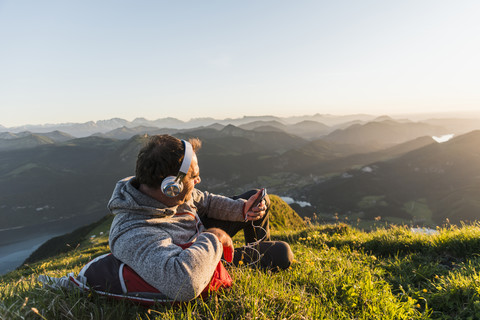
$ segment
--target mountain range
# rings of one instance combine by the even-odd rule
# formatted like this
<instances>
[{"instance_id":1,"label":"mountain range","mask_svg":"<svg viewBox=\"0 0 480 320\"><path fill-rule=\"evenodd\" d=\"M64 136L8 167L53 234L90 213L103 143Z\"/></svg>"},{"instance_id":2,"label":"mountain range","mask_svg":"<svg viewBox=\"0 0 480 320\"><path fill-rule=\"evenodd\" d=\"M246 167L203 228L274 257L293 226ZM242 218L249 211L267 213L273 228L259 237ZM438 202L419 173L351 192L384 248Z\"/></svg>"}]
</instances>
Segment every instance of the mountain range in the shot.
<instances>
[{"instance_id":1,"label":"mountain range","mask_svg":"<svg viewBox=\"0 0 480 320\"><path fill-rule=\"evenodd\" d=\"M148 120L144 118L137 118L132 121L118 118L80 123L69 123L34 125L25 125L7 128L0 125L0 132L20 133L26 131L41 133L56 131L64 132L76 137L85 137L94 134L100 134L124 127L128 128L147 127L155 128L178 129L182 130L215 125L225 126L229 124L249 130L264 126L287 126L279 129L300 136L306 136L313 134L312 139L338 129L343 129L354 124L365 124L372 121L377 122L384 120L393 120L397 122L413 122L403 117L394 118L387 116L379 116L364 114L342 115L316 114L303 116L287 117L265 116L247 116L240 118L215 119L211 118L195 118L188 121L184 121L170 117L153 120ZM452 116L439 118L432 115L417 116L417 122L442 127L451 133L459 134L468 132L478 128L480 121L480 115L470 116Z\"/></svg>"},{"instance_id":2,"label":"mountain range","mask_svg":"<svg viewBox=\"0 0 480 320\"><path fill-rule=\"evenodd\" d=\"M107 120L91 121L84 123L69 123L55 124L33 125L26 125L8 128L0 126L1 131L17 132L30 131L39 133L55 131L62 131L77 137L83 137L95 134L103 133L123 127L129 128L146 127L176 129L188 129L200 127L206 127L215 124L219 124L225 126L229 124L237 126L258 121L275 121L286 124L293 124L308 120L324 123L328 126L333 126L342 123L346 123L355 120L368 121L374 119L376 116L368 115L352 115L338 116L317 114L312 116L303 116L283 118L272 116L246 116L241 118L231 119L197 118L185 121L169 117L155 120L148 120L144 118L137 118L132 121L128 121L124 119L116 118Z\"/></svg>"},{"instance_id":3,"label":"mountain range","mask_svg":"<svg viewBox=\"0 0 480 320\"><path fill-rule=\"evenodd\" d=\"M211 118L193 119L187 122L172 118L165 118L152 121L141 118L136 119L130 122L119 118L94 122L79 123L49 124L37 126L30 125L0 129L0 150L20 149L45 144L51 144L81 137L94 136L116 139L128 139L137 134L170 134L194 132L210 129L213 134L228 126L232 126L249 131L264 132L281 132L296 136L309 141L321 140L336 143L347 144L357 148L361 146L366 147L366 152L374 149L378 150L425 135L438 136L449 134L461 134L480 128L480 118L474 119L453 118L449 119L427 119L421 122L414 122L404 118L396 119L387 116L377 117L370 115L337 116L316 114L312 116L281 118L272 116L245 117L236 119L228 119L218 120Z\"/></svg>"},{"instance_id":4,"label":"mountain range","mask_svg":"<svg viewBox=\"0 0 480 320\"><path fill-rule=\"evenodd\" d=\"M368 166L346 171L342 174L317 184L313 184L305 187L307 198L320 212L347 214L373 220L376 216L393 217L422 224L437 225L444 223L447 219L452 223L459 223L463 221L476 221L480 216L480 138L480 131L477 130L457 137L445 143L431 143L387 160L372 162Z\"/></svg>"},{"instance_id":5,"label":"mountain range","mask_svg":"<svg viewBox=\"0 0 480 320\"><path fill-rule=\"evenodd\" d=\"M91 222L107 213L106 205L117 180L134 174L136 154L149 135L167 133L182 138L199 137L204 144L198 154L202 180L200 189L227 195L235 195L251 188L265 187L272 193L310 203L312 207L294 208L301 214L311 216L314 212L325 219L335 215L368 220L380 216L396 221L412 222L428 225L439 224L447 218L451 221L475 220L480 212L480 180L475 172L480 172L478 157L479 131L452 131L464 120L414 122L407 119L358 115L336 118L332 116L316 115L307 118L249 117L222 120L200 119L186 123L172 118L158 120L160 127L140 118L130 123L120 119L82 125L94 127L96 133L85 137L74 137L73 130L39 132L10 130L0 134L0 229L57 221L66 221L73 216L88 216ZM439 144L433 140L432 135L457 134L451 141ZM480 127L480 120L465 119L465 128Z\"/></svg>"}]
</instances>

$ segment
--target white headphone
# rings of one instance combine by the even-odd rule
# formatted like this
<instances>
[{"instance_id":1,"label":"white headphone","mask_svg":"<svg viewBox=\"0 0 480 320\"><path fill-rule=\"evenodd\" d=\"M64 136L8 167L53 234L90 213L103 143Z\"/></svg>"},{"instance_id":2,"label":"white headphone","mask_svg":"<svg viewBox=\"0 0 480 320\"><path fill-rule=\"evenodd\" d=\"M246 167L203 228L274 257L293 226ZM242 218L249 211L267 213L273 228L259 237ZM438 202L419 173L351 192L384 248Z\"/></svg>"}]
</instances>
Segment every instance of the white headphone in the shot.
<instances>
[{"instance_id":1,"label":"white headphone","mask_svg":"<svg viewBox=\"0 0 480 320\"><path fill-rule=\"evenodd\" d=\"M180 168L177 176L168 176L163 180L161 185L161 189L164 194L169 197L175 197L179 195L182 191L183 187L182 180L188 172L193 156L193 149L190 143L184 140L182 140L185 148L184 157Z\"/></svg>"}]
</instances>

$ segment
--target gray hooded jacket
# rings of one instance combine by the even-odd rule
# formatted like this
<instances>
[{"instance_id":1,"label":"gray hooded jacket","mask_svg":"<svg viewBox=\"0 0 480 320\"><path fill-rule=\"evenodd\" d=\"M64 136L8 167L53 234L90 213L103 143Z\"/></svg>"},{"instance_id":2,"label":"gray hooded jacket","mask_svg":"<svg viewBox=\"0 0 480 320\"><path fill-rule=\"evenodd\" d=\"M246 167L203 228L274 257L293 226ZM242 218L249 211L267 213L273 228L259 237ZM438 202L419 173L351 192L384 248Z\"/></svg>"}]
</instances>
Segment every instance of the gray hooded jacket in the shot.
<instances>
[{"instance_id":1,"label":"gray hooded jacket","mask_svg":"<svg viewBox=\"0 0 480 320\"><path fill-rule=\"evenodd\" d=\"M233 200L229 198L211 194L194 189L192 199L179 206L168 208L160 202L146 195L138 190L138 183L133 176L119 181L114 190L108 205L109 210L115 215L110 231L109 242L111 251L113 255L136 271L144 280L170 298L179 301L187 301L193 299L199 295L209 283L223 252L222 245L216 236L210 233L204 233L204 228L198 215L202 215L221 220L244 221L243 210L245 199ZM183 249L179 246L191 244L188 248Z\"/></svg>"}]
</instances>

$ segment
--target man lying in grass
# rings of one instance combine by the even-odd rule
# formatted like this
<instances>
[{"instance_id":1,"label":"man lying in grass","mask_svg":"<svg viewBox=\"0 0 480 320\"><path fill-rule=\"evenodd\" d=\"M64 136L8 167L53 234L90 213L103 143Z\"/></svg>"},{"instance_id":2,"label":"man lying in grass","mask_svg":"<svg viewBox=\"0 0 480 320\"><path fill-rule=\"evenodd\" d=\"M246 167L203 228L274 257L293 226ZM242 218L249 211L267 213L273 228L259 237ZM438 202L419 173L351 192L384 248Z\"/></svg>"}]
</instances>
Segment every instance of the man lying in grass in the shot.
<instances>
[{"instance_id":1,"label":"man lying in grass","mask_svg":"<svg viewBox=\"0 0 480 320\"><path fill-rule=\"evenodd\" d=\"M232 284L231 279L221 262L221 258L236 265L240 262L265 269L287 269L294 258L288 243L269 240L268 195L259 204L254 204L262 192L254 190L231 198L200 191L194 187L201 181L196 153L201 145L199 139L192 139L188 142L168 135L158 135L151 138L138 154L135 177L125 178L117 183L108 207L115 216L110 230L109 243L112 254L96 260L81 271L79 277L72 280L101 292L108 292L118 295L134 292L153 292L160 301L189 301L201 295ZM234 251L232 238L240 229L244 230L246 246Z\"/></svg>"}]
</instances>

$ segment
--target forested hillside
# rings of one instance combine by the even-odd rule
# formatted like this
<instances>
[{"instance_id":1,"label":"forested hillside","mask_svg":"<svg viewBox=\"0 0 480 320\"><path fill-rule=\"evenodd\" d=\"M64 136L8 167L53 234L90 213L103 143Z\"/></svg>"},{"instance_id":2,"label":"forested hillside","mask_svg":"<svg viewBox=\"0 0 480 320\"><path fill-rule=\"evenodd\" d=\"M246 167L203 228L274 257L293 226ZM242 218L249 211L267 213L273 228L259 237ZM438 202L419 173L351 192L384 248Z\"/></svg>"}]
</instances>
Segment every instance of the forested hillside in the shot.
<instances>
[{"instance_id":1,"label":"forested hillside","mask_svg":"<svg viewBox=\"0 0 480 320\"><path fill-rule=\"evenodd\" d=\"M106 214L106 205L116 181L126 176L134 175L134 166L137 152L150 134L169 133L181 138L199 137L204 143L198 155L202 177L201 189L226 195L235 195L251 188L265 187L271 192L311 204L308 208L297 207L301 214L310 216L314 212L327 220L336 214L354 219L372 220L379 216L391 217L390 221L432 225L441 223L446 218L456 222L476 219L480 206L476 199L480 187L475 173L478 169L477 138L478 132L473 131L441 144L434 141L432 135L449 131L441 126L382 118L351 124L342 129L342 123L339 119L328 126L316 121L319 117L293 123L277 118L265 117L233 122L239 125L217 123L193 128L165 128L153 127L151 122L136 120L137 127L118 119L104 126L113 130L83 138L76 138L60 132L44 133L3 134L0 140L16 146L15 150L0 151L0 222L3 228L12 228L83 216L87 224ZM22 145L19 139L40 138L38 145ZM375 141L365 138L375 134ZM170 118L166 123L175 124ZM472 127L472 121L466 123ZM115 124L123 127L114 128Z\"/></svg>"}]
</instances>

